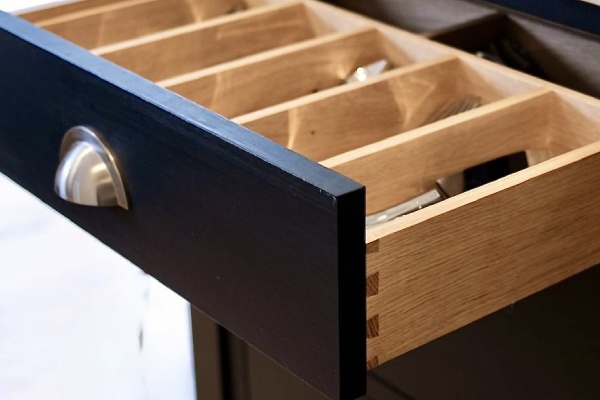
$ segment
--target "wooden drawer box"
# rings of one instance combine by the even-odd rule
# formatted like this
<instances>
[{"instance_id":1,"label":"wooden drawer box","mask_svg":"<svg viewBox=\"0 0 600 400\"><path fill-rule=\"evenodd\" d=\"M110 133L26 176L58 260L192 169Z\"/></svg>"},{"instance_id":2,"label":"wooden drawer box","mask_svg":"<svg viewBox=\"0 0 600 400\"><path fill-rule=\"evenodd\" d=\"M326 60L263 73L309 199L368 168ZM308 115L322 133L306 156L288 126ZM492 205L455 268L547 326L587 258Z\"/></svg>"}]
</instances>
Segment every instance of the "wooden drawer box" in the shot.
<instances>
[{"instance_id":1,"label":"wooden drawer box","mask_svg":"<svg viewBox=\"0 0 600 400\"><path fill-rule=\"evenodd\" d=\"M0 76L4 94L0 99L0 170L85 229L172 288L211 317L331 398L354 398L364 393L366 371L600 262L600 245L594 239L600 232L600 210L596 205L600 190L600 101L402 30L317 1L127 0L88 0L21 15L42 29L11 15L0 14ZM130 210L89 208L62 202L52 191L62 135L74 125L86 125L101 133L117 155L131 205ZM526 150L530 167L365 231L365 215L379 212L433 189L437 180L493 159ZM365 81L345 83L355 69L380 59L388 59L394 67ZM468 96L481 104L476 108L441 119L433 117L452 102ZM47 32L57 33L85 50Z\"/></svg>"}]
</instances>

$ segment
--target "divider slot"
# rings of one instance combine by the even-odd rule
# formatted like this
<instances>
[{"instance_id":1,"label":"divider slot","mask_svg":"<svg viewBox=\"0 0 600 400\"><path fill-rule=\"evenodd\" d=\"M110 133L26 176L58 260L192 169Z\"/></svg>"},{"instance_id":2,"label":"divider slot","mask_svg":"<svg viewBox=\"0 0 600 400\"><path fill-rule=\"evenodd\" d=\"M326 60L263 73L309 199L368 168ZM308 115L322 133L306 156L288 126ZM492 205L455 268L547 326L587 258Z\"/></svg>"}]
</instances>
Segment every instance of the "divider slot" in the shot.
<instances>
[{"instance_id":1,"label":"divider slot","mask_svg":"<svg viewBox=\"0 0 600 400\"><path fill-rule=\"evenodd\" d=\"M470 167L504 156L531 149L551 149L551 135L550 122L547 111L553 105L553 96L547 89L539 89L534 91L508 98L489 106L438 124L430 125L327 160L323 164L365 185L367 189L367 214L378 212L399 204L435 188L436 180L462 171ZM555 154L561 154L559 148Z\"/></svg>"},{"instance_id":2,"label":"divider slot","mask_svg":"<svg viewBox=\"0 0 600 400\"><path fill-rule=\"evenodd\" d=\"M306 8L299 2L260 8L224 18L191 25L96 49L92 52L152 80L161 80L253 54L313 38L316 36L308 17Z\"/></svg>"},{"instance_id":3,"label":"divider slot","mask_svg":"<svg viewBox=\"0 0 600 400\"><path fill-rule=\"evenodd\" d=\"M344 32L327 36L218 66L177 77L157 83L229 118L237 116L290 100L345 84L347 79L358 68L383 59L389 61L394 69L414 63L413 47L392 43L373 28L364 28L358 31ZM430 59L440 55L440 52L429 51ZM417 56L423 58L423 51Z\"/></svg>"},{"instance_id":4,"label":"divider slot","mask_svg":"<svg viewBox=\"0 0 600 400\"><path fill-rule=\"evenodd\" d=\"M89 9L37 22L37 25L81 46L89 49L107 45L181 26L198 22L244 10L249 7L245 0L131 0Z\"/></svg>"},{"instance_id":5,"label":"divider slot","mask_svg":"<svg viewBox=\"0 0 600 400\"><path fill-rule=\"evenodd\" d=\"M505 77L511 84L494 85L493 81L487 79L481 68L475 69L458 59L445 60L420 64L415 68L389 72L385 79L374 79L361 84L349 85L325 96L307 96L301 101L285 104L234 119L237 122L275 141L316 161L320 161L432 122L431 118L450 102L469 96L478 97L482 106L514 94L536 87L532 84Z\"/></svg>"}]
</instances>

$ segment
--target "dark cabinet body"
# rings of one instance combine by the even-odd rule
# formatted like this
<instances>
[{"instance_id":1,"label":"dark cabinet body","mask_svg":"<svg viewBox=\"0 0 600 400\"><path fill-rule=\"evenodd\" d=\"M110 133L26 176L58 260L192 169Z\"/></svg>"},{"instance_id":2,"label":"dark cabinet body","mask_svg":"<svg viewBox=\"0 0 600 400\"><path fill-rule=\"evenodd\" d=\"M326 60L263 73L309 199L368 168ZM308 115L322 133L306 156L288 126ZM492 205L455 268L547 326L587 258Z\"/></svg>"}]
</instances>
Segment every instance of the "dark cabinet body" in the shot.
<instances>
[{"instance_id":1,"label":"dark cabinet body","mask_svg":"<svg viewBox=\"0 0 600 400\"><path fill-rule=\"evenodd\" d=\"M406 354L369 372L367 378L367 394L361 400L476 400L481 399L500 400L507 399L522 400L537 399L560 400L564 399L595 400L600 392L600 339L600 315L597 306L600 302L600 267L595 267L583 273ZM223 339L220 343L229 350L221 361L227 375L222 382L226 387L227 398L238 400L275 400L284 398L295 400L325 400L325 397L237 338L223 330ZM210 376L199 372L199 399L212 399L209 385L203 384ZM204 363L203 348L198 347L197 363Z\"/></svg>"}]
</instances>

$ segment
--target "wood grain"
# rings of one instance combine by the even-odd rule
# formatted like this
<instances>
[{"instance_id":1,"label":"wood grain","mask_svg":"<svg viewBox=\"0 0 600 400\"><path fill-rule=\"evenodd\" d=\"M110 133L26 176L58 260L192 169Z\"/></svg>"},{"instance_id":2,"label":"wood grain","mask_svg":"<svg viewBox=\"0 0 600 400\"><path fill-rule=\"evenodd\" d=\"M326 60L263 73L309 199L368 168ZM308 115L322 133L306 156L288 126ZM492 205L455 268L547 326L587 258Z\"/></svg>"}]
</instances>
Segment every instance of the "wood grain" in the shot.
<instances>
[{"instance_id":1,"label":"wood grain","mask_svg":"<svg viewBox=\"0 0 600 400\"><path fill-rule=\"evenodd\" d=\"M160 80L179 75L263 51L313 38L314 34L308 21L306 11L302 4L294 2L289 4L270 6L203 23L194 24L187 27L147 36L142 39L123 42L116 45L98 48L92 52L152 80Z\"/></svg>"},{"instance_id":2,"label":"wood grain","mask_svg":"<svg viewBox=\"0 0 600 400\"><path fill-rule=\"evenodd\" d=\"M45 5L41 8L18 14L18 16L30 22L35 23L45 20L63 16L69 14L87 10L94 8L106 6L118 3L123 3L131 1L129 0L74 0L61 4Z\"/></svg>"},{"instance_id":3,"label":"wood grain","mask_svg":"<svg viewBox=\"0 0 600 400\"><path fill-rule=\"evenodd\" d=\"M379 336L379 319L378 315L375 315L367 320L367 336L366 334L367 339L371 339L375 338Z\"/></svg>"},{"instance_id":4,"label":"wood grain","mask_svg":"<svg viewBox=\"0 0 600 400\"><path fill-rule=\"evenodd\" d=\"M417 347L562 280L600 262L600 242L590 239L600 236L600 208L596 206L600 191L600 146L597 142L500 180L394 221L368 233L368 241L379 240L380 251L367 255L367 273L380 272L379 295L368 299L368 315L379 315L380 337L368 341L368 359L377 356L381 363Z\"/></svg>"},{"instance_id":5,"label":"wood grain","mask_svg":"<svg viewBox=\"0 0 600 400\"><path fill-rule=\"evenodd\" d=\"M367 214L377 212L408 200L434 188L436 180L489 160L528 149L547 148L551 137L547 110L551 108L553 96L547 89L542 89L515 96L416 130L409 132L325 161L321 163L367 186Z\"/></svg>"},{"instance_id":6,"label":"wood grain","mask_svg":"<svg viewBox=\"0 0 600 400\"><path fill-rule=\"evenodd\" d=\"M600 141L600 111L598 107L598 101L574 92L557 92L553 110L551 114L552 124L551 130L552 136L551 140L557 146L566 149L576 149L595 142Z\"/></svg>"},{"instance_id":7,"label":"wood grain","mask_svg":"<svg viewBox=\"0 0 600 400\"><path fill-rule=\"evenodd\" d=\"M37 22L37 25L81 46L89 49L107 45L192 23L206 20L213 17L227 14L243 0L221 0L217 2L200 0L130 0L96 8L89 9Z\"/></svg>"},{"instance_id":8,"label":"wood grain","mask_svg":"<svg viewBox=\"0 0 600 400\"><path fill-rule=\"evenodd\" d=\"M397 50L393 52L386 52L380 37L375 29L366 29L330 35L244 59L164 81L159 84L226 117L234 117L343 84L345 80L356 68L384 58L399 66L407 63L406 57Z\"/></svg>"},{"instance_id":9,"label":"wood grain","mask_svg":"<svg viewBox=\"0 0 600 400\"><path fill-rule=\"evenodd\" d=\"M435 62L419 64L415 67L392 71L380 79L373 79L361 85L354 85L329 91L327 96L308 96L297 102L291 102L252 114L236 118L235 121L279 143L316 161L320 161L418 127L426 123L432 114L450 100L467 95L475 95L480 97L483 105L500 99L510 92L508 84L502 83L502 90L496 88L493 82L482 77L480 72L458 60L441 59ZM514 84L511 92L516 93L532 88L532 84Z\"/></svg>"}]
</instances>

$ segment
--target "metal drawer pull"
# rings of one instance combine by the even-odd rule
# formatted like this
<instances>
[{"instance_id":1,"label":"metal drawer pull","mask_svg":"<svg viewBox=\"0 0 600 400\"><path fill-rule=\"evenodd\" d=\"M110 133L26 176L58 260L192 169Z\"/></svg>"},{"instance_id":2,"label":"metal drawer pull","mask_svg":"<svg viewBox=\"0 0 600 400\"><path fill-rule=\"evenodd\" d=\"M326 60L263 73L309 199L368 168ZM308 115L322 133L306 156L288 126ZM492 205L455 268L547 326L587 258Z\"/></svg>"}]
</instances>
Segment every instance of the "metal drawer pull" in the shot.
<instances>
[{"instance_id":1,"label":"metal drawer pull","mask_svg":"<svg viewBox=\"0 0 600 400\"><path fill-rule=\"evenodd\" d=\"M54 187L56 194L63 199L76 204L99 207L108 206L119 206L128 210L128 203L121 175L116 164L115 159L102 137L85 126L77 126L70 129L63 138L60 150L60 164L56 173Z\"/></svg>"},{"instance_id":2,"label":"metal drawer pull","mask_svg":"<svg viewBox=\"0 0 600 400\"><path fill-rule=\"evenodd\" d=\"M382 59L369 64L358 68L346 79L346 83L363 82L373 77L380 75L385 72L393 68L392 64L386 59Z\"/></svg>"}]
</instances>

